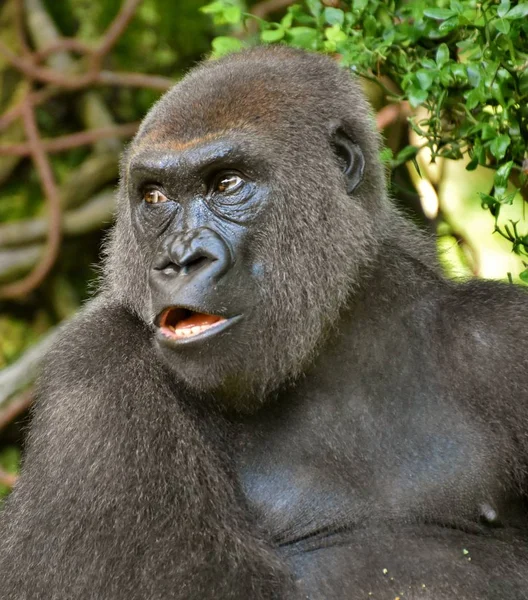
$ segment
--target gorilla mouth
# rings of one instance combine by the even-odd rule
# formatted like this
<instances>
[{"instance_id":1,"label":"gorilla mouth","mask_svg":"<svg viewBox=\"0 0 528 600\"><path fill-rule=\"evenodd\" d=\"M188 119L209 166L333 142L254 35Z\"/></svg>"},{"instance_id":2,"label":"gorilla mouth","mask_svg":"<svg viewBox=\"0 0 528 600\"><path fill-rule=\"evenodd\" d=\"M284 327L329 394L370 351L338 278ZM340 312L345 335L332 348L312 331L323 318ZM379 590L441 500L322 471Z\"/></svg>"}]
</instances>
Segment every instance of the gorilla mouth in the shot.
<instances>
[{"instance_id":1,"label":"gorilla mouth","mask_svg":"<svg viewBox=\"0 0 528 600\"><path fill-rule=\"evenodd\" d=\"M173 340L182 340L196 337L218 327L222 324L227 323L227 319L220 316L197 312L189 309L177 307L169 307L162 312L158 320L158 325L161 332L164 336Z\"/></svg>"}]
</instances>

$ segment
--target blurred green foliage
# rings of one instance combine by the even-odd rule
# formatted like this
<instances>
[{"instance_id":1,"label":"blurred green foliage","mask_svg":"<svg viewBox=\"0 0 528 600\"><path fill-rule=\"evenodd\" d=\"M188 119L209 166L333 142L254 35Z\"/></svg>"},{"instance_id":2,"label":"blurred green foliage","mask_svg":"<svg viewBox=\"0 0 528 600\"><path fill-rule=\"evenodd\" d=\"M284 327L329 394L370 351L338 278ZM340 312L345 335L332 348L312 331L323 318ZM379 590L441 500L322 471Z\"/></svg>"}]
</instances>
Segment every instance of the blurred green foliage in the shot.
<instances>
[{"instance_id":1,"label":"blurred green foliage","mask_svg":"<svg viewBox=\"0 0 528 600\"><path fill-rule=\"evenodd\" d=\"M14 474L18 473L20 465L20 449L14 446L9 446L0 451L0 467L6 472L10 474ZM10 488L0 482L0 500L10 492Z\"/></svg>"}]
</instances>

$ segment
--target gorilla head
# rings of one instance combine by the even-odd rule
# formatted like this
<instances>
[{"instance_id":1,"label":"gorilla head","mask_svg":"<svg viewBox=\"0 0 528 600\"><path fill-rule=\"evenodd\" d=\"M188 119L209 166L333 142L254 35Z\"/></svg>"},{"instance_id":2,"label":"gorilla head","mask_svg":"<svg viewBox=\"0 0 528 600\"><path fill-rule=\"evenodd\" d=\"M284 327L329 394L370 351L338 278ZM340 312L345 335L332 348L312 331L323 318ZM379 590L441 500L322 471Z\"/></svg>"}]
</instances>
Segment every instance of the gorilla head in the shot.
<instances>
[{"instance_id":1,"label":"gorilla head","mask_svg":"<svg viewBox=\"0 0 528 600\"><path fill-rule=\"evenodd\" d=\"M118 219L109 254L108 269L112 292L156 330L156 349L178 377L192 389L211 393L232 409L250 410L268 393L303 370L333 325L376 249L375 233L388 212L383 171L378 160L378 138L373 132L371 114L356 83L330 59L280 47L251 50L205 64L191 72L159 101L146 118L123 161Z\"/></svg>"}]
</instances>

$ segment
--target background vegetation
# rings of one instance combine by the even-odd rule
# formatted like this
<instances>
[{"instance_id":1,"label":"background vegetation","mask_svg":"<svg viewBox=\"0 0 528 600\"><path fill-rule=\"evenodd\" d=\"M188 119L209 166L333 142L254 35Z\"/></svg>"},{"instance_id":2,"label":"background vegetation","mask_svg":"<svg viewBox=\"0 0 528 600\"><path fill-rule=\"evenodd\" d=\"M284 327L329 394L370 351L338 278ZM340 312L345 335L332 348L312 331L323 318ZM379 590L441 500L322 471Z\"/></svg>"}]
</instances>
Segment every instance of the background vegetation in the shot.
<instances>
[{"instance_id":1,"label":"background vegetation","mask_svg":"<svg viewBox=\"0 0 528 600\"><path fill-rule=\"evenodd\" d=\"M197 61L211 52L215 57L253 43L282 43L327 53L361 77L388 145L381 155L390 172L393 196L420 226L437 233L440 258L449 276L464 277L472 275L528 282L528 224L525 218L528 184L528 2L505 0L272 0L257 1L225 0L5 0L0 6L0 495L8 492L16 478L28 409L33 399L32 382L42 355L53 340L57 325L77 310L95 285L103 231L112 222L119 153L154 100Z\"/></svg>"}]
</instances>

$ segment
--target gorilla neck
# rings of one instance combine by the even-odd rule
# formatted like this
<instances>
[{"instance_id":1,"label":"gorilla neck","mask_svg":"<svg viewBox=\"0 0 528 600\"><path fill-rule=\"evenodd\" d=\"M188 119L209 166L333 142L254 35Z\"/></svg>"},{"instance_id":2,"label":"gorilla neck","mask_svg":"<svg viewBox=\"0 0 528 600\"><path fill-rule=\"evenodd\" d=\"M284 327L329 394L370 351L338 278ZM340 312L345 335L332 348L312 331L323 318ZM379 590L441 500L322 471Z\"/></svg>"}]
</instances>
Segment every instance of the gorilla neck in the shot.
<instances>
[{"instance_id":1,"label":"gorilla neck","mask_svg":"<svg viewBox=\"0 0 528 600\"><path fill-rule=\"evenodd\" d=\"M433 245L415 231L413 236L414 244L409 245L409 231L412 227L403 222L402 227L405 243L401 243L398 235L388 238L380 245L378 252L374 250L371 261L362 267L358 285L351 293L348 301L332 324L323 335L314 351L307 354L305 363L296 375L284 380L280 385L270 386L263 383L261 387L255 386L255 382L248 383L241 377L234 377L224 380L220 388L211 395L215 404L223 412L233 416L254 414L267 407L272 408L281 402L281 398L296 388L301 380L309 382L311 378L331 377L335 375L335 363L346 367L346 362L337 358L348 353L351 347L357 347L351 340L364 338L367 322L375 329L394 316L394 310L405 312L413 298L422 297L446 282L440 276ZM363 342L367 348L370 343L368 339Z\"/></svg>"}]
</instances>

